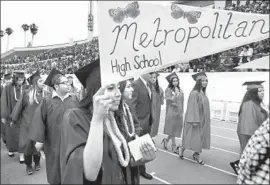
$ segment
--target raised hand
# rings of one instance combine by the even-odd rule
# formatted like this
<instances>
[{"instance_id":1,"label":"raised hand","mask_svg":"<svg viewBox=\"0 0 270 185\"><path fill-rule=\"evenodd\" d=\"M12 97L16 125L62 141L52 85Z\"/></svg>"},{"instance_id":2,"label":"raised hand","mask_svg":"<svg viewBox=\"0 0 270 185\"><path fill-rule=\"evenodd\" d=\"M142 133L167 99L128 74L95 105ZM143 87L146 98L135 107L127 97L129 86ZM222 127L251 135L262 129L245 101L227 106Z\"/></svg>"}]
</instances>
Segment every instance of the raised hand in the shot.
<instances>
[{"instance_id":1,"label":"raised hand","mask_svg":"<svg viewBox=\"0 0 270 185\"><path fill-rule=\"evenodd\" d=\"M101 87L96 93L93 98L93 117L99 118L103 119L104 116L108 114L109 109L113 101L112 100L112 99L105 95L104 94L106 87Z\"/></svg>"}]
</instances>

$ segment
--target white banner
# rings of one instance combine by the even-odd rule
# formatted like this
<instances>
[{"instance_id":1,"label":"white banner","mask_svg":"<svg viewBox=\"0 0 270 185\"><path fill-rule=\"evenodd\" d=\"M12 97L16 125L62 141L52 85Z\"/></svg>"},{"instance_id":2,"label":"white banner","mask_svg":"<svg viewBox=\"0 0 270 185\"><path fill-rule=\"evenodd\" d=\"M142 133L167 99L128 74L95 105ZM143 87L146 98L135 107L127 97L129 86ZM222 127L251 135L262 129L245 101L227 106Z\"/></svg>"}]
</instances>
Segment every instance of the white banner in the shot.
<instances>
[{"instance_id":1,"label":"white banner","mask_svg":"<svg viewBox=\"0 0 270 185\"><path fill-rule=\"evenodd\" d=\"M178 63L213 54L254 42L269 38L269 15L255 14L229 11L172 4L167 3L165 5L140 2L122 1L98 1L98 17L99 45L101 64L101 73L102 85L119 82L133 77L165 68Z\"/></svg>"}]
</instances>

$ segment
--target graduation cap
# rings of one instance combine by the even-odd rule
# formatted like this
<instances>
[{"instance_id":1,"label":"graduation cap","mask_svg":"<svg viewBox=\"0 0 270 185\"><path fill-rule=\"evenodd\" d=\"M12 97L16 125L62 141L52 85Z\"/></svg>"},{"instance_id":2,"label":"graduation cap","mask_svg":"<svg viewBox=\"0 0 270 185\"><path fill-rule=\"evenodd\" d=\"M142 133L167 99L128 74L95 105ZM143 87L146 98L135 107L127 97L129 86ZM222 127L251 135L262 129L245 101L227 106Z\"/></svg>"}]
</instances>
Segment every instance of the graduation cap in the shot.
<instances>
[{"instance_id":1,"label":"graduation cap","mask_svg":"<svg viewBox=\"0 0 270 185\"><path fill-rule=\"evenodd\" d=\"M197 73L193 75L192 74L192 78L195 80L193 81L197 81L197 80L202 78L203 76L207 77L206 73L204 72L200 72L198 73Z\"/></svg>"},{"instance_id":2,"label":"graduation cap","mask_svg":"<svg viewBox=\"0 0 270 185\"><path fill-rule=\"evenodd\" d=\"M53 88L54 86L53 81L55 76L59 74L62 75L63 75L60 71L55 68L53 68L48 76L45 81L44 84L48 86Z\"/></svg>"},{"instance_id":3,"label":"graduation cap","mask_svg":"<svg viewBox=\"0 0 270 185\"><path fill-rule=\"evenodd\" d=\"M245 86L247 86L247 90L251 89L263 87L262 86L261 84L266 81L248 81L244 83L243 86L247 85Z\"/></svg>"},{"instance_id":4,"label":"graduation cap","mask_svg":"<svg viewBox=\"0 0 270 185\"><path fill-rule=\"evenodd\" d=\"M41 77L40 74L40 70L37 71L28 78L27 79L28 83L31 85L33 85L34 80L35 80Z\"/></svg>"},{"instance_id":5,"label":"graduation cap","mask_svg":"<svg viewBox=\"0 0 270 185\"><path fill-rule=\"evenodd\" d=\"M86 88L86 83L88 76L92 73L95 68L100 66L100 60L98 59L94 61L81 68L75 72L75 74L78 79L82 85ZM92 79L95 80L99 80L97 79Z\"/></svg>"},{"instance_id":6,"label":"graduation cap","mask_svg":"<svg viewBox=\"0 0 270 185\"><path fill-rule=\"evenodd\" d=\"M166 77L167 81L170 83L173 77L174 79L175 77L178 78L177 74L174 72L172 73Z\"/></svg>"},{"instance_id":7,"label":"graduation cap","mask_svg":"<svg viewBox=\"0 0 270 185\"><path fill-rule=\"evenodd\" d=\"M17 70L12 73L14 73L14 77L21 78L25 78L25 71L21 70Z\"/></svg>"}]
</instances>

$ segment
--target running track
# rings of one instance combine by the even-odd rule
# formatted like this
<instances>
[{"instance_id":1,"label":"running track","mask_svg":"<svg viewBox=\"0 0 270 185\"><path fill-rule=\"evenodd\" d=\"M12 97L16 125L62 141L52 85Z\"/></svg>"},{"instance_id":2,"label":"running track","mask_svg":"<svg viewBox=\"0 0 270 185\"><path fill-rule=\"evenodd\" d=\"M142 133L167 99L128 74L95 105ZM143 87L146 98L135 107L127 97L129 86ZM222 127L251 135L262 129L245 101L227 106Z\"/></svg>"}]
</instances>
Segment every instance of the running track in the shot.
<instances>
[{"instance_id":1,"label":"running track","mask_svg":"<svg viewBox=\"0 0 270 185\"><path fill-rule=\"evenodd\" d=\"M207 151L208 150L203 151L202 158L206 164L203 166L198 164L193 161L191 151L185 151L184 155L185 159L183 160L179 159L177 155L171 153L171 144L170 142L168 151L164 150L161 144L162 139L167 136L162 134L165 120L164 111L162 111L161 117L161 121L159 129L160 134L155 139L156 145L158 146L157 157L153 162L147 164L147 172L153 174L154 178L153 180L149 181L141 177L141 183L144 184L236 184L236 177L228 162L238 159L239 144L236 132L236 123L229 123L212 120L211 125L211 150ZM19 164L18 161L18 155L12 158L8 157L6 149L1 142L1 184L48 184L46 179L44 158L41 162L42 167L41 171L37 172L30 176L27 176L25 172L25 165ZM175 140L179 145L181 141L179 137Z\"/></svg>"}]
</instances>

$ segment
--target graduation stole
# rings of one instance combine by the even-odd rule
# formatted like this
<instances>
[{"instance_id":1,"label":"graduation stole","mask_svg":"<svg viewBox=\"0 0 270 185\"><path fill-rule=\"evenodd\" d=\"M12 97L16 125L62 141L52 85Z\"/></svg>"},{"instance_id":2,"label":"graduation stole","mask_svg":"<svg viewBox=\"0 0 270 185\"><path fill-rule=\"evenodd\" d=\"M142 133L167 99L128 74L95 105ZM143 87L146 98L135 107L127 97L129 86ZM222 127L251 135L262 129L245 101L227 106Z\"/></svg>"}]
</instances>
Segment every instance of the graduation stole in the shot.
<instances>
[{"instance_id":1,"label":"graduation stole","mask_svg":"<svg viewBox=\"0 0 270 185\"><path fill-rule=\"evenodd\" d=\"M16 101L18 101L16 90L16 87L14 85L14 96ZM20 95L22 95L22 85L19 87L21 87L20 90Z\"/></svg>"},{"instance_id":2,"label":"graduation stole","mask_svg":"<svg viewBox=\"0 0 270 185\"><path fill-rule=\"evenodd\" d=\"M38 104L41 103L37 100L36 93L37 91L35 87L34 91L34 95L33 96L36 103ZM45 95L44 94L44 90L42 88L42 97L43 99Z\"/></svg>"},{"instance_id":3,"label":"graduation stole","mask_svg":"<svg viewBox=\"0 0 270 185\"><path fill-rule=\"evenodd\" d=\"M105 125L106 130L113 143L113 145L116 151L120 165L124 167L128 166L130 159L130 155L128 146L127 142L122 134L119 129L117 125L116 121L114 117L114 112L109 111L109 115L104 119ZM124 102L123 105L124 114L122 118L125 129L128 135L132 137L133 136L135 135L135 131L134 124L132 117L132 116L128 107ZM125 116L128 116L130 121L131 127L131 134L129 131L127 123ZM124 150L125 158L124 158L121 148L122 144Z\"/></svg>"}]
</instances>

